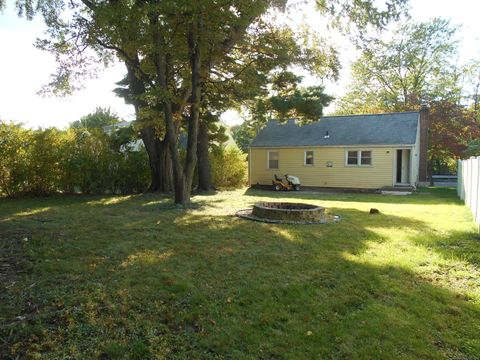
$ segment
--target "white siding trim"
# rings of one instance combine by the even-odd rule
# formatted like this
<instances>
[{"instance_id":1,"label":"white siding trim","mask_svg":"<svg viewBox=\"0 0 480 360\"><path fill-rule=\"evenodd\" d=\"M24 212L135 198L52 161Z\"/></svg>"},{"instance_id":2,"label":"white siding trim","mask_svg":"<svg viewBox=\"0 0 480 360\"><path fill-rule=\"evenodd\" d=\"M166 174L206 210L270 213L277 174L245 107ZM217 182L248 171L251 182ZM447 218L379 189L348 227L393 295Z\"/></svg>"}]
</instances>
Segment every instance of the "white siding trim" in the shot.
<instances>
[{"instance_id":1,"label":"white siding trim","mask_svg":"<svg viewBox=\"0 0 480 360\"><path fill-rule=\"evenodd\" d=\"M360 144L356 145L310 145L288 146L252 146L251 149L288 149L311 148L342 148L388 148L400 148L402 147L407 148L411 148L415 147L415 144L377 144L373 145L367 144Z\"/></svg>"}]
</instances>

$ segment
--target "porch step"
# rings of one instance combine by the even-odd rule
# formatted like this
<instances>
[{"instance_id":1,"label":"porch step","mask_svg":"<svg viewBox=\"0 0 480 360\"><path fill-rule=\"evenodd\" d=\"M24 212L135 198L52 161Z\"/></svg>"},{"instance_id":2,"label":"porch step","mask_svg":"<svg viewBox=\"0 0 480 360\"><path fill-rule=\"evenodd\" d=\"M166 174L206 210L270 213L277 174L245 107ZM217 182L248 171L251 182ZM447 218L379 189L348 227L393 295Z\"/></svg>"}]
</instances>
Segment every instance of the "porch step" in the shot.
<instances>
[{"instance_id":1,"label":"porch step","mask_svg":"<svg viewBox=\"0 0 480 360\"><path fill-rule=\"evenodd\" d=\"M395 185L397 186L383 187L380 189L383 191L395 191L406 192L410 192L415 191L415 187L410 185Z\"/></svg>"}]
</instances>

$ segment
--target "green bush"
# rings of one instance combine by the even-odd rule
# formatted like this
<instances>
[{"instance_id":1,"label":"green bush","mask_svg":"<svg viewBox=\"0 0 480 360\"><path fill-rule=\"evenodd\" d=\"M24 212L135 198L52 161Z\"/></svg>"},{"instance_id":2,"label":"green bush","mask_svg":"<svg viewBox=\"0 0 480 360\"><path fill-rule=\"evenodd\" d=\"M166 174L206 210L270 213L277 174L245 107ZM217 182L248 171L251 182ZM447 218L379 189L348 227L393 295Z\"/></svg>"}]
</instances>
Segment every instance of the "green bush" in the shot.
<instances>
[{"instance_id":1,"label":"green bush","mask_svg":"<svg viewBox=\"0 0 480 360\"><path fill-rule=\"evenodd\" d=\"M247 166L246 155L242 153L238 147L232 145L225 147L219 147L215 148L211 151L210 156L212 175L212 180L215 187L220 188L238 188L246 185Z\"/></svg>"},{"instance_id":2,"label":"green bush","mask_svg":"<svg viewBox=\"0 0 480 360\"><path fill-rule=\"evenodd\" d=\"M36 130L31 132L31 140L28 147L28 173L27 186L23 191L36 195L47 195L56 191L60 188L63 169L62 156L63 148L66 140L62 132L54 128L42 130Z\"/></svg>"},{"instance_id":3,"label":"green bush","mask_svg":"<svg viewBox=\"0 0 480 360\"><path fill-rule=\"evenodd\" d=\"M149 173L148 158L144 148L136 152L128 143L134 139L132 131L128 137L127 132L123 130L121 139L114 133L110 135L105 133L102 129L89 129L83 128L61 131L53 128L42 130L28 130L19 125L4 122L0 122L0 195L14 196L23 194L46 195L58 192L69 193L101 194L106 192L115 193L124 193L141 192L148 187L150 178Z\"/></svg>"},{"instance_id":4,"label":"green bush","mask_svg":"<svg viewBox=\"0 0 480 360\"><path fill-rule=\"evenodd\" d=\"M123 193L136 193L144 191L148 187L150 180L149 160L146 152L142 147L142 151L138 151L124 150L124 153L118 155L118 165L116 177L118 179L116 185L115 191Z\"/></svg>"},{"instance_id":5,"label":"green bush","mask_svg":"<svg viewBox=\"0 0 480 360\"><path fill-rule=\"evenodd\" d=\"M28 148L31 141L31 131L24 129L19 125L0 121L0 195L14 196L19 193L25 192L27 185L27 181L29 177L29 159Z\"/></svg>"},{"instance_id":6,"label":"green bush","mask_svg":"<svg viewBox=\"0 0 480 360\"><path fill-rule=\"evenodd\" d=\"M116 171L116 166L115 155L111 150L109 146L108 135L104 133L101 129L80 129L76 130L69 130L73 132L73 143L70 143L69 150L64 164L66 179L68 179L64 186L65 190L90 194L98 194L113 190Z\"/></svg>"},{"instance_id":7,"label":"green bush","mask_svg":"<svg viewBox=\"0 0 480 360\"><path fill-rule=\"evenodd\" d=\"M132 141L136 139L134 132L128 128L122 128L107 135L101 128L72 128L62 131L54 128L34 130L25 129L20 125L0 121L0 196L4 195L11 197L24 194L45 195L56 193L75 193L92 194L115 193L137 193L148 189L150 174L148 155L143 147L138 151L132 148ZM247 167L246 156L235 145L225 147L214 147L210 153L212 180L213 185L218 188L234 188L244 186L246 182Z\"/></svg>"}]
</instances>

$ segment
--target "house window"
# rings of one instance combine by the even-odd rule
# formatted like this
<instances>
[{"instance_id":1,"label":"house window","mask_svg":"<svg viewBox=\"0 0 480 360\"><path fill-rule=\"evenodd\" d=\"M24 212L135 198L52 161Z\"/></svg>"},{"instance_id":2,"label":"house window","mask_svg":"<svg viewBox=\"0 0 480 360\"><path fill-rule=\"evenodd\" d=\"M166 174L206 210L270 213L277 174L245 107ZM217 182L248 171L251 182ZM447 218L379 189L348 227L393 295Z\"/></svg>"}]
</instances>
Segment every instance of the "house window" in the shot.
<instances>
[{"instance_id":1,"label":"house window","mask_svg":"<svg viewBox=\"0 0 480 360\"><path fill-rule=\"evenodd\" d=\"M372 152L369 150L348 150L346 156L346 162L347 166L371 166L372 164Z\"/></svg>"},{"instance_id":2,"label":"house window","mask_svg":"<svg viewBox=\"0 0 480 360\"><path fill-rule=\"evenodd\" d=\"M314 151L305 151L304 154L304 165L309 166L313 166L314 164Z\"/></svg>"},{"instance_id":3,"label":"house window","mask_svg":"<svg viewBox=\"0 0 480 360\"><path fill-rule=\"evenodd\" d=\"M347 165L357 165L358 163L358 152L356 151L348 151L347 158Z\"/></svg>"},{"instance_id":4,"label":"house window","mask_svg":"<svg viewBox=\"0 0 480 360\"><path fill-rule=\"evenodd\" d=\"M279 152L275 151L269 151L268 154L268 168L271 169L278 169L279 167Z\"/></svg>"},{"instance_id":5,"label":"house window","mask_svg":"<svg viewBox=\"0 0 480 360\"><path fill-rule=\"evenodd\" d=\"M360 151L361 155L360 159L361 161L360 165L371 165L371 151Z\"/></svg>"}]
</instances>

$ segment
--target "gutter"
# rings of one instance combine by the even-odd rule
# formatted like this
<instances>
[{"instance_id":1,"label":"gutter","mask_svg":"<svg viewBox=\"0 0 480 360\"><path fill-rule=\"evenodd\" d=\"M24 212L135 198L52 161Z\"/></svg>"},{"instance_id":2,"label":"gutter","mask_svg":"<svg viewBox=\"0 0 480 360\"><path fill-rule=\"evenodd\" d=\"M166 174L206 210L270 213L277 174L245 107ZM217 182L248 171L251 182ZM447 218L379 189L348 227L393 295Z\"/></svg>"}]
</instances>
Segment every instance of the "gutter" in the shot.
<instances>
[{"instance_id":1,"label":"gutter","mask_svg":"<svg viewBox=\"0 0 480 360\"><path fill-rule=\"evenodd\" d=\"M267 148L290 149L298 148L315 147L324 147L347 148L370 147L414 147L415 143L411 144L367 144L345 145L312 145L304 144L306 145L284 146L249 146L249 153L252 148L257 149Z\"/></svg>"}]
</instances>

